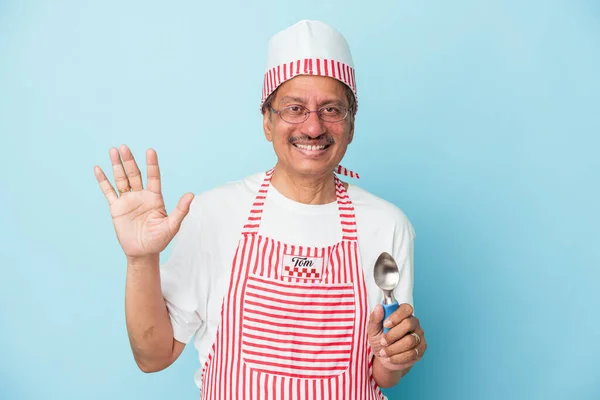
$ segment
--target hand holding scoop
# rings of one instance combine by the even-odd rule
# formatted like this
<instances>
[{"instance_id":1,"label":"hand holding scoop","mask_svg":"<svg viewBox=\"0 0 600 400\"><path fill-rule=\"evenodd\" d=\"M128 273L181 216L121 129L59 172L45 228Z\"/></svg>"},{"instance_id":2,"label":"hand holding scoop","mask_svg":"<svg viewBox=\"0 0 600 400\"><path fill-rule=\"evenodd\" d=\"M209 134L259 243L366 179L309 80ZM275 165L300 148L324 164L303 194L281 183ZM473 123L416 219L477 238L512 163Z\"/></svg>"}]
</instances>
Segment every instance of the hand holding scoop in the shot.
<instances>
[{"instance_id":1,"label":"hand holding scoop","mask_svg":"<svg viewBox=\"0 0 600 400\"><path fill-rule=\"evenodd\" d=\"M374 278L377 285L383 292L384 298L382 303L384 310L384 321L399 307L398 303L394 297L393 292L397 285L398 285L400 276L398 267L392 256L386 252L382 252L376 261L374 268ZM389 329L384 327L384 333L388 333Z\"/></svg>"}]
</instances>

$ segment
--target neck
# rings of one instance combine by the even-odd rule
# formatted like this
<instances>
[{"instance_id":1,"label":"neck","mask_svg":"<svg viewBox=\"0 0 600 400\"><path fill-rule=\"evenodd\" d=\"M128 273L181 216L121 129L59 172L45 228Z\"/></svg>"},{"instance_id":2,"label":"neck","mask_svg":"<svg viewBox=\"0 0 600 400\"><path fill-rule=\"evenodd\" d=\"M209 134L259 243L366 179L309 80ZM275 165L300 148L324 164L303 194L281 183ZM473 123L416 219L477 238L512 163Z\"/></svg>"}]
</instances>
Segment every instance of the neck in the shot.
<instances>
[{"instance_id":1,"label":"neck","mask_svg":"<svg viewBox=\"0 0 600 400\"><path fill-rule=\"evenodd\" d=\"M308 204L326 204L336 200L335 182L334 178L333 171L320 175L300 175L291 173L281 166L277 165L273 173L271 180L271 184L284 196L299 203Z\"/></svg>"}]
</instances>

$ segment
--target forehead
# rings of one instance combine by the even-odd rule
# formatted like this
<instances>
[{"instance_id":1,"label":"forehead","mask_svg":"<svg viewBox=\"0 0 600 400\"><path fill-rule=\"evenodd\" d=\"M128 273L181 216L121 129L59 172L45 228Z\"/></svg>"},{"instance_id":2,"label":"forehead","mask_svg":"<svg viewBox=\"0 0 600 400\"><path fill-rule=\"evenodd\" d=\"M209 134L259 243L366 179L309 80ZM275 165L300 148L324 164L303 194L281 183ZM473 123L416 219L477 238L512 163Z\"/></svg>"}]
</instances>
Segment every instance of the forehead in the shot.
<instances>
[{"instance_id":1,"label":"forehead","mask_svg":"<svg viewBox=\"0 0 600 400\"><path fill-rule=\"evenodd\" d=\"M334 78L319 76L301 75L293 78L283 83L277 90L276 99L279 101L288 98L293 98L297 100L302 100L307 103L313 100L319 103L327 101L338 101L345 102L346 94L346 90L343 83Z\"/></svg>"}]
</instances>

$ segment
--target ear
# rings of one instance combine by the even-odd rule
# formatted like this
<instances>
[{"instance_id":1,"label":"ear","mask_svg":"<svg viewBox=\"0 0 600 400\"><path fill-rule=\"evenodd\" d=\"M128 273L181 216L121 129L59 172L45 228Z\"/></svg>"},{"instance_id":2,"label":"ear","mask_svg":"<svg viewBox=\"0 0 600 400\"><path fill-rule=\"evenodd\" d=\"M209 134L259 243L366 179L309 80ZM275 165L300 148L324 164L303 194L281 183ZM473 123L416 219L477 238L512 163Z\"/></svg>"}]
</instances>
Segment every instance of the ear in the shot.
<instances>
[{"instance_id":1,"label":"ear","mask_svg":"<svg viewBox=\"0 0 600 400\"><path fill-rule=\"evenodd\" d=\"M266 139L270 142L272 142L272 121L271 114L269 110L265 110L263 114L263 126L264 132Z\"/></svg>"}]
</instances>

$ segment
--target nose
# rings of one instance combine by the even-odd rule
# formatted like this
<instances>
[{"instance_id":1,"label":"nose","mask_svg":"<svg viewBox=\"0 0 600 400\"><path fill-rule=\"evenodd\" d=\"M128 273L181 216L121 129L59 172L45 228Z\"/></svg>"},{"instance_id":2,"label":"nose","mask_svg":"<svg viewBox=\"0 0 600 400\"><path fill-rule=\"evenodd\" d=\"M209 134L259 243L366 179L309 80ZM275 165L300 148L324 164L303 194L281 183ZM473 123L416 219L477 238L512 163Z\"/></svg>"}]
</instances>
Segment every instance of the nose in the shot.
<instances>
[{"instance_id":1,"label":"nose","mask_svg":"<svg viewBox=\"0 0 600 400\"><path fill-rule=\"evenodd\" d=\"M320 136L326 132L325 126L323 122L319 117L317 112L310 112L307 120L302 124L301 129L301 133L308 135L312 138L316 138Z\"/></svg>"}]
</instances>

